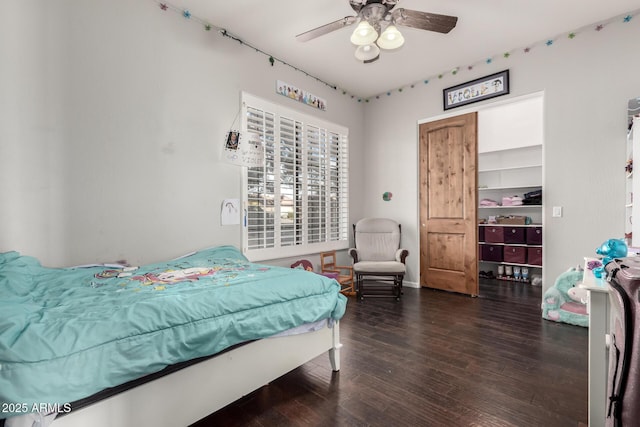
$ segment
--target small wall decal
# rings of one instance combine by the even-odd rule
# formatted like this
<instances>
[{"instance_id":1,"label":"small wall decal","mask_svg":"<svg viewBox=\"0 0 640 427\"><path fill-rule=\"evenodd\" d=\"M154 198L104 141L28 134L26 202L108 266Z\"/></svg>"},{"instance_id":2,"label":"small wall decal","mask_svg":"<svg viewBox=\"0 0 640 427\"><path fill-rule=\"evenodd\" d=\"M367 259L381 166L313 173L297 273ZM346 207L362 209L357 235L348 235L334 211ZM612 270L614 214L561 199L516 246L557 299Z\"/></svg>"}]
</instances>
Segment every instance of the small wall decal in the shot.
<instances>
[{"instance_id":1,"label":"small wall decal","mask_svg":"<svg viewBox=\"0 0 640 427\"><path fill-rule=\"evenodd\" d=\"M385 192L382 197L384 201L390 201L393 195L391 192Z\"/></svg>"},{"instance_id":2,"label":"small wall decal","mask_svg":"<svg viewBox=\"0 0 640 427\"><path fill-rule=\"evenodd\" d=\"M240 199L224 199L222 203L221 210L221 225L235 225L240 224Z\"/></svg>"}]
</instances>

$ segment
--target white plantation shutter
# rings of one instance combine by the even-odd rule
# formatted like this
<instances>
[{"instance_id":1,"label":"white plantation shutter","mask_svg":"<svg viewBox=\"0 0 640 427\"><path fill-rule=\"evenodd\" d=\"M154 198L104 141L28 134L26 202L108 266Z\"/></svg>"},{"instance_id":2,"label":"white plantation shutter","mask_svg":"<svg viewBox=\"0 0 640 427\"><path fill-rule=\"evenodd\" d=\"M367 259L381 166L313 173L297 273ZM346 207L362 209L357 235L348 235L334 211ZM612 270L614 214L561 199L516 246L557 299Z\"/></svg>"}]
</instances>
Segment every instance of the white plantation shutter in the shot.
<instances>
[{"instance_id":1,"label":"white plantation shutter","mask_svg":"<svg viewBox=\"0 0 640 427\"><path fill-rule=\"evenodd\" d=\"M303 168L303 155L300 142L302 138L302 123L294 120L281 117L280 122L280 175L279 179L280 187L280 216L281 237L280 246L294 246L303 244L303 229L302 194L303 182L302 178Z\"/></svg>"},{"instance_id":2,"label":"white plantation shutter","mask_svg":"<svg viewBox=\"0 0 640 427\"><path fill-rule=\"evenodd\" d=\"M247 132L255 132L261 136L261 140L265 147L265 166L258 168L248 168L247 175L246 198L246 211L247 246L251 248L273 248L275 243L274 228L274 216L269 214L269 210L273 208L273 201L268 196L274 193L275 184L273 175L274 145L274 115L270 113L248 107L245 116Z\"/></svg>"},{"instance_id":3,"label":"white plantation shutter","mask_svg":"<svg viewBox=\"0 0 640 427\"><path fill-rule=\"evenodd\" d=\"M243 250L246 256L253 261L306 254L348 247L348 129L271 103L243 93L243 132L253 132L259 135L265 147L265 161L262 167L247 168L244 180L244 202L246 221L243 230Z\"/></svg>"},{"instance_id":4,"label":"white plantation shutter","mask_svg":"<svg viewBox=\"0 0 640 427\"><path fill-rule=\"evenodd\" d=\"M307 216L308 238L308 243L316 243L322 241L326 234L326 182L325 175L326 171L325 162L326 153L324 149L323 138L324 130L313 126L307 126L306 133L306 155L307 165L306 172Z\"/></svg>"},{"instance_id":5,"label":"white plantation shutter","mask_svg":"<svg viewBox=\"0 0 640 427\"><path fill-rule=\"evenodd\" d=\"M336 133L329 133L328 148L328 183L329 190L328 195L329 235L330 241L348 241L348 237L349 229L348 224L349 219L348 202L348 155L347 136ZM346 223L347 226L341 226Z\"/></svg>"}]
</instances>

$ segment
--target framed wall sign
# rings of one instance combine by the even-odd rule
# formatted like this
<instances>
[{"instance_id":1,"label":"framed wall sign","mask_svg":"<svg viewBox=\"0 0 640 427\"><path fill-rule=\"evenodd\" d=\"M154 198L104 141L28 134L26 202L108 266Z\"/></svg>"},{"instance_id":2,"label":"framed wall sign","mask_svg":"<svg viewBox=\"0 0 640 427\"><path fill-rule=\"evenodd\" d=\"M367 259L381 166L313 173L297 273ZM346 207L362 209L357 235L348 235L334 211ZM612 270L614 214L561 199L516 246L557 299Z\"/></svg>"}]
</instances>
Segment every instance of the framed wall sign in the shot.
<instances>
[{"instance_id":1,"label":"framed wall sign","mask_svg":"<svg viewBox=\"0 0 640 427\"><path fill-rule=\"evenodd\" d=\"M443 90L443 102L445 110L504 95L509 94L509 70L505 70L500 72L458 85L447 88Z\"/></svg>"}]
</instances>

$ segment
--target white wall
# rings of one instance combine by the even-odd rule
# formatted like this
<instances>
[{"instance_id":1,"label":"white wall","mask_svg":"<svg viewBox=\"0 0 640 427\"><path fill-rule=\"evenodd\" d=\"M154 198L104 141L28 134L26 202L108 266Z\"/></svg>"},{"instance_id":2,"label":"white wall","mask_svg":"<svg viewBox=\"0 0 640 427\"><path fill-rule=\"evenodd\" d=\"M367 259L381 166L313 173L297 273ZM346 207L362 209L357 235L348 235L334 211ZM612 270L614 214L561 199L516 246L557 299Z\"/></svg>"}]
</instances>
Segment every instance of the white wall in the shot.
<instances>
[{"instance_id":1,"label":"white wall","mask_svg":"<svg viewBox=\"0 0 640 427\"><path fill-rule=\"evenodd\" d=\"M102 0L10 0L4 2L0 20L0 251L15 250L39 258L44 264L54 266L123 259L136 264L155 261L205 247L222 244L241 245L240 226L220 226L220 206L223 199L241 197L241 168L219 161L223 139L239 111L241 90L350 128L353 218L361 217L359 189L363 187L359 152L363 142L364 105L280 63L271 68L267 57L171 12L163 12L154 1ZM275 94L277 78L297 86L326 99L328 107L325 113Z\"/></svg>"},{"instance_id":2,"label":"white wall","mask_svg":"<svg viewBox=\"0 0 640 427\"><path fill-rule=\"evenodd\" d=\"M636 54L640 28L637 24L611 23L601 31L585 30L574 39L559 40L552 46L539 46L527 53L517 53L506 59L498 59L489 65L479 65L469 72L465 67L455 76L449 74L440 80L434 78L428 83L375 99L366 105L366 141L371 148L364 153L370 166L365 172L366 187L362 189L368 214L397 218L403 225L403 245L409 249L407 282L416 284L419 280L418 175L418 121L443 115L441 89L506 69L510 70L510 95L474 105L478 106L536 92L544 91L544 205L544 286L548 288L562 271L582 263L583 256L593 256L601 242L612 237L624 237L626 107L629 98L640 95L640 55ZM563 206L563 218L551 218L551 206ZM392 202L384 202L380 196L385 190L395 193ZM469 58L470 64L481 58Z\"/></svg>"}]
</instances>

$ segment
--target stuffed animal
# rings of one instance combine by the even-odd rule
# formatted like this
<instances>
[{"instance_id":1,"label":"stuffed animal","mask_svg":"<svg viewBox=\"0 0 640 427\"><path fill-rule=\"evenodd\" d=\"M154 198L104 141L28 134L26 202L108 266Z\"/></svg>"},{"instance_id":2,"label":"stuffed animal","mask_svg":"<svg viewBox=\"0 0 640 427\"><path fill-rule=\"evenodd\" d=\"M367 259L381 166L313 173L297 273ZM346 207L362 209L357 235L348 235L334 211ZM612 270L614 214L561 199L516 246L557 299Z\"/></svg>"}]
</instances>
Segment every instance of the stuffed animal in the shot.
<instances>
[{"instance_id":1,"label":"stuffed animal","mask_svg":"<svg viewBox=\"0 0 640 427\"><path fill-rule=\"evenodd\" d=\"M576 285L568 289L567 294L572 301L582 304L587 304L587 299L588 293L587 289L580 286L580 283L577 283Z\"/></svg>"},{"instance_id":2,"label":"stuffed animal","mask_svg":"<svg viewBox=\"0 0 640 427\"><path fill-rule=\"evenodd\" d=\"M588 315L586 309L586 290L578 286L583 278L583 271L576 269L572 269L558 276L554 285L545 292L543 299L542 306L543 312L542 317L548 320L566 323L584 327L588 327Z\"/></svg>"},{"instance_id":3,"label":"stuffed animal","mask_svg":"<svg viewBox=\"0 0 640 427\"><path fill-rule=\"evenodd\" d=\"M609 239L596 249L596 254L604 256L602 261L604 265L605 265L614 258L626 257L628 252L628 248L624 240L620 239Z\"/></svg>"},{"instance_id":4,"label":"stuffed animal","mask_svg":"<svg viewBox=\"0 0 640 427\"><path fill-rule=\"evenodd\" d=\"M604 268L606 264L616 258L626 257L628 253L628 248L623 239L609 239L603 243L600 247L596 248L596 254L603 256L602 261L602 266L593 269L594 276L601 279L604 275Z\"/></svg>"}]
</instances>

